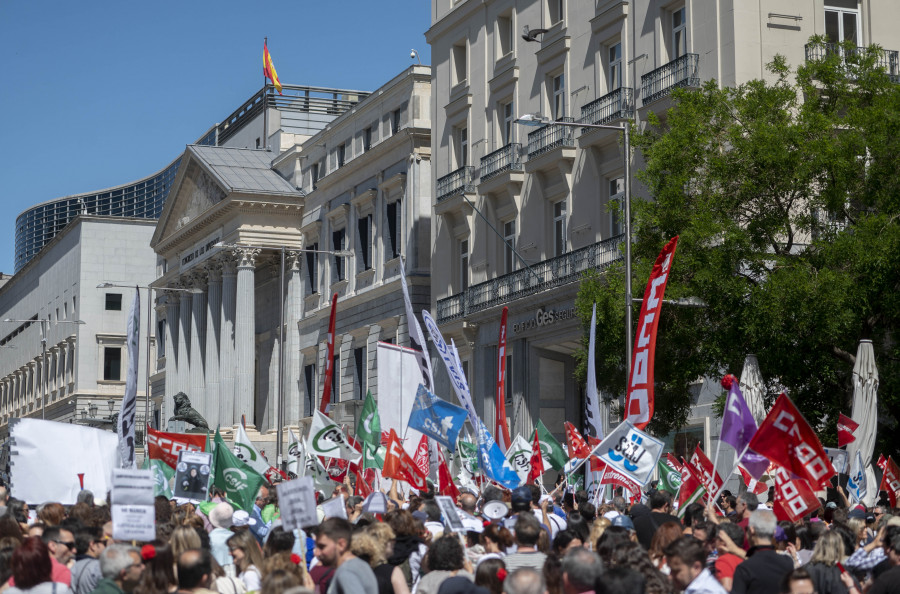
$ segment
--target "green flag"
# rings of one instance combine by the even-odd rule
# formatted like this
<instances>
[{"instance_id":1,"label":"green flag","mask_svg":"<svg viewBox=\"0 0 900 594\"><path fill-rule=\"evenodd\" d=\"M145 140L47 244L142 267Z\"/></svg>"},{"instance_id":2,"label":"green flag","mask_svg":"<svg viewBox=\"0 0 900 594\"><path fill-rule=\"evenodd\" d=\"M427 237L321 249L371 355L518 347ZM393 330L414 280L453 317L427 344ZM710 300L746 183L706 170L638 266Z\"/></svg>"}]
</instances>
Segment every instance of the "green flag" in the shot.
<instances>
[{"instance_id":1,"label":"green flag","mask_svg":"<svg viewBox=\"0 0 900 594\"><path fill-rule=\"evenodd\" d=\"M677 494L681 486L682 479L680 473L671 468L666 464L665 459L660 459L658 463L659 483L658 488L669 492L673 494Z\"/></svg>"},{"instance_id":2,"label":"green flag","mask_svg":"<svg viewBox=\"0 0 900 594\"><path fill-rule=\"evenodd\" d=\"M357 438L365 444L372 446L372 448L378 448L381 440L381 425L376 403L369 390L368 391L362 408L357 428Z\"/></svg>"},{"instance_id":3,"label":"green flag","mask_svg":"<svg viewBox=\"0 0 900 594\"><path fill-rule=\"evenodd\" d=\"M469 474L474 475L479 472L477 449L476 445L467 441L460 439L457 443L459 453L463 467Z\"/></svg>"},{"instance_id":4,"label":"green flag","mask_svg":"<svg viewBox=\"0 0 900 594\"><path fill-rule=\"evenodd\" d=\"M257 494L260 488L265 482L264 478L230 451L217 429L215 436L215 448L214 459L215 471L214 485L225 493L227 499L246 511L251 511Z\"/></svg>"},{"instance_id":5,"label":"green flag","mask_svg":"<svg viewBox=\"0 0 900 594\"><path fill-rule=\"evenodd\" d=\"M561 444L544 425L540 419L537 425L537 429L542 455L545 465L548 465L560 472L564 468L568 458Z\"/></svg>"},{"instance_id":6,"label":"green flag","mask_svg":"<svg viewBox=\"0 0 900 594\"><path fill-rule=\"evenodd\" d=\"M174 477L175 471L161 460L155 459L151 459L145 456L142 468L151 470L154 478L154 496L163 496L170 500L173 496L171 485L171 479Z\"/></svg>"},{"instance_id":7,"label":"green flag","mask_svg":"<svg viewBox=\"0 0 900 594\"><path fill-rule=\"evenodd\" d=\"M376 469L383 469L384 463L384 455L387 449L383 446L374 447L365 441L363 444L363 469L367 469L371 468Z\"/></svg>"}]
</instances>

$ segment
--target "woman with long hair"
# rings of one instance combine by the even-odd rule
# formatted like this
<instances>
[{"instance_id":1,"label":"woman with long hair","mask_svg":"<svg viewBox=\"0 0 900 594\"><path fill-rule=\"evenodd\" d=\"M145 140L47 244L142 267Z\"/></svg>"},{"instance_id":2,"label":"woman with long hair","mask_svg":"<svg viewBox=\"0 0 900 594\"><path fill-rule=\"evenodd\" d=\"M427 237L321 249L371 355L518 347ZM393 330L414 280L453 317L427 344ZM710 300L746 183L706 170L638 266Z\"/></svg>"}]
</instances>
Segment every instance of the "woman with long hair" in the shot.
<instances>
[{"instance_id":1,"label":"woman with long hair","mask_svg":"<svg viewBox=\"0 0 900 594\"><path fill-rule=\"evenodd\" d=\"M244 584L248 592L255 592L260 590L262 580L261 569L263 565L262 553L255 538L248 529L234 534L226 542L235 564L235 568L239 578Z\"/></svg>"},{"instance_id":2,"label":"woman with long hair","mask_svg":"<svg viewBox=\"0 0 900 594\"><path fill-rule=\"evenodd\" d=\"M502 594L503 590L503 582L508 574L506 570L503 560L498 558L491 558L485 560L478 565L475 575L475 585L483 587L489 590L490 594Z\"/></svg>"},{"instance_id":3,"label":"woman with long hair","mask_svg":"<svg viewBox=\"0 0 900 594\"><path fill-rule=\"evenodd\" d=\"M156 540L142 546L140 553L146 567L135 590L135 594L171 594L178 589L174 568L175 562L171 547L163 541Z\"/></svg>"},{"instance_id":4,"label":"woman with long hair","mask_svg":"<svg viewBox=\"0 0 900 594\"><path fill-rule=\"evenodd\" d=\"M388 558L388 562L395 566L399 566L405 577L408 587L412 588L412 586L419 578L422 560L428 548L421 536L418 523L409 510L397 509L384 514L384 520L391 528L395 534L394 547L392 554Z\"/></svg>"},{"instance_id":5,"label":"woman with long hair","mask_svg":"<svg viewBox=\"0 0 900 594\"><path fill-rule=\"evenodd\" d=\"M511 547L514 541L511 531L502 525L492 523L484 528L481 538L485 553L478 562L493 558L501 559L505 557L507 548Z\"/></svg>"},{"instance_id":6,"label":"woman with long hair","mask_svg":"<svg viewBox=\"0 0 900 594\"><path fill-rule=\"evenodd\" d=\"M52 502L40 506L38 513L38 520L48 526L59 526L62 521L66 518L66 510L60 503Z\"/></svg>"},{"instance_id":7,"label":"woman with long hair","mask_svg":"<svg viewBox=\"0 0 900 594\"><path fill-rule=\"evenodd\" d=\"M655 567L648 554L638 543L628 541L620 544L609 552L609 567L624 567L638 572L645 578L645 594L670 594L672 590L671 583L663 573Z\"/></svg>"},{"instance_id":8,"label":"woman with long hair","mask_svg":"<svg viewBox=\"0 0 900 594\"><path fill-rule=\"evenodd\" d=\"M836 566L847 557L843 537L835 530L828 530L817 541L809 563L803 567L811 576L817 594L848 594L848 589L841 580L841 570ZM857 584L858 591L862 591L861 586Z\"/></svg>"},{"instance_id":9,"label":"woman with long hair","mask_svg":"<svg viewBox=\"0 0 900 594\"><path fill-rule=\"evenodd\" d=\"M373 540L383 554L376 556L377 563L371 566L379 585L379 592L392 592L396 594L409 594L410 590L405 577L401 568L393 565L387 561L393 553L394 547L395 535L392 528L387 523L374 523L365 527L360 534Z\"/></svg>"},{"instance_id":10,"label":"woman with long hair","mask_svg":"<svg viewBox=\"0 0 900 594\"><path fill-rule=\"evenodd\" d=\"M173 556L176 560L184 551L189 550L200 549L202 545L201 539L196 531L192 528L182 526L178 526L173 531L169 541L172 551Z\"/></svg>"},{"instance_id":11,"label":"woman with long hair","mask_svg":"<svg viewBox=\"0 0 900 594\"><path fill-rule=\"evenodd\" d=\"M21 546L14 551L11 560L13 579L16 585L5 590L6 594L71 594L71 590L65 584L52 582L52 566L48 548L41 538L37 536L26 538Z\"/></svg>"},{"instance_id":12,"label":"woman with long hair","mask_svg":"<svg viewBox=\"0 0 900 594\"><path fill-rule=\"evenodd\" d=\"M664 574L668 576L670 572L663 552L668 545L682 536L682 527L675 522L666 522L659 527L652 538L650 547L648 551L649 557L654 566Z\"/></svg>"}]
</instances>

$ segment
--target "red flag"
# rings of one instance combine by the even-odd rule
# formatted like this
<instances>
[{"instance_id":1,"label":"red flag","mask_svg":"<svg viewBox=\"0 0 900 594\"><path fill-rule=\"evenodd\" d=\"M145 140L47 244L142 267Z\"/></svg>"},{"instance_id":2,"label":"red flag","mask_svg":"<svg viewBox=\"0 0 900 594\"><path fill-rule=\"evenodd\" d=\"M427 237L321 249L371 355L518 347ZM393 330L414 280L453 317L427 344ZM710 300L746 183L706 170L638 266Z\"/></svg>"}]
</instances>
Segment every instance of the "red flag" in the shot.
<instances>
[{"instance_id":1,"label":"red flag","mask_svg":"<svg viewBox=\"0 0 900 594\"><path fill-rule=\"evenodd\" d=\"M540 446L540 442L537 429L535 429L535 432L532 449L532 454L530 462L530 468L527 480L528 483L536 482L544 473L544 466Z\"/></svg>"},{"instance_id":2,"label":"red flag","mask_svg":"<svg viewBox=\"0 0 900 594\"><path fill-rule=\"evenodd\" d=\"M718 473L713 476L714 470L714 466L702 450L698 444L693 455L687 464L690 466L692 475L696 477L704 488L710 493L714 494L719 492L724 484L724 481Z\"/></svg>"},{"instance_id":3,"label":"red flag","mask_svg":"<svg viewBox=\"0 0 900 594\"><path fill-rule=\"evenodd\" d=\"M682 465L672 453L667 453L665 461L666 465L675 471L680 472L682 468Z\"/></svg>"},{"instance_id":4,"label":"red flag","mask_svg":"<svg viewBox=\"0 0 900 594\"><path fill-rule=\"evenodd\" d=\"M700 489L702 494L708 493L698 478L694 475L689 464L685 463L682 467L681 472L682 483L678 494L679 500L678 510L680 516L682 514L681 510L684 510L686 505L690 502L696 492Z\"/></svg>"},{"instance_id":5,"label":"red flag","mask_svg":"<svg viewBox=\"0 0 900 594\"><path fill-rule=\"evenodd\" d=\"M264 76L269 79L270 79L280 95L282 94L282 87L270 55L267 48L267 41L264 41Z\"/></svg>"},{"instance_id":6,"label":"red flag","mask_svg":"<svg viewBox=\"0 0 900 594\"><path fill-rule=\"evenodd\" d=\"M506 419L505 398L506 356L507 320L508 312L508 308L504 307L502 311L498 344L498 372L496 396L495 400L496 416L496 425L494 434L498 444L505 453L511 445L511 440Z\"/></svg>"},{"instance_id":7,"label":"red flag","mask_svg":"<svg viewBox=\"0 0 900 594\"><path fill-rule=\"evenodd\" d=\"M839 416L838 425L838 447L842 447L849 444L853 443L856 439L854 432L858 428L859 424L854 421L850 418L841 413Z\"/></svg>"},{"instance_id":8,"label":"red flag","mask_svg":"<svg viewBox=\"0 0 900 594\"><path fill-rule=\"evenodd\" d=\"M439 488L440 494L451 496L455 502L457 501L460 495L459 490L453 481L452 476L447 465L442 452L438 447L439 470L438 468Z\"/></svg>"},{"instance_id":9,"label":"red flag","mask_svg":"<svg viewBox=\"0 0 900 594\"><path fill-rule=\"evenodd\" d=\"M325 466L327 472L330 479L338 483L343 483L349 470L350 463L347 460L338 458L331 458L325 459L320 456L320 461L322 461Z\"/></svg>"},{"instance_id":10,"label":"red flag","mask_svg":"<svg viewBox=\"0 0 900 594\"><path fill-rule=\"evenodd\" d=\"M367 482L363 475L357 471L353 474L355 474L356 482L354 491L354 495L357 495L366 498L372 493L372 488Z\"/></svg>"},{"instance_id":11,"label":"red flag","mask_svg":"<svg viewBox=\"0 0 900 594\"><path fill-rule=\"evenodd\" d=\"M150 459L156 459L161 460L175 470L179 451L183 450L196 451L200 452L204 451L207 438L207 434L191 434L171 433L154 430L148 424L147 429L148 454Z\"/></svg>"},{"instance_id":12,"label":"red flag","mask_svg":"<svg viewBox=\"0 0 900 594\"><path fill-rule=\"evenodd\" d=\"M766 457L777 465L783 467L793 474L808 481L814 488L824 488L828 485L830 478L836 474L822 446L814 432L807 422L785 394L781 394L752 439L749 445L750 449Z\"/></svg>"},{"instance_id":13,"label":"red flag","mask_svg":"<svg viewBox=\"0 0 900 594\"><path fill-rule=\"evenodd\" d=\"M678 239L676 235L665 246L654 263L645 291L637 326L638 330L635 338L626 405L626 420L632 422L637 429L644 429L651 419L654 411L654 364L656 336L665 290Z\"/></svg>"},{"instance_id":14,"label":"red flag","mask_svg":"<svg viewBox=\"0 0 900 594\"><path fill-rule=\"evenodd\" d=\"M766 492L768 488L765 482L756 479L745 469L741 466L737 466L749 491L757 495L760 495Z\"/></svg>"},{"instance_id":15,"label":"red flag","mask_svg":"<svg viewBox=\"0 0 900 594\"><path fill-rule=\"evenodd\" d=\"M605 464L598 456L592 455L590 458L590 470L593 472L597 472L602 471ZM596 446L600 444L602 440L587 434L586 437L590 451L593 451Z\"/></svg>"},{"instance_id":16,"label":"red flag","mask_svg":"<svg viewBox=\"0 0 900 594\"><path fill-rule=\"evenodd\" d=\"M628 490L632 495L641 493L641 488L639 484L626 475L613 468L606 464L604 472L600 480L600 484L611 484L620 486Z\"/></svg>"},{"instance_id":17,"label":"red flag","mask_svg":"<svg viewBox=\"0 0 900 594\"><path fill-rule=\"evenodd\" d=\"M325 374L322 399L320 406L320 412L327 415L330 409L333 374L334 356L335 325L338 294L334 293L332 301L327 339L328 343L325 367Z\"/></svg>"},{"instance_id":18,"label":"red flag","mask_svg":"<svg viewBox=\"0 0 900 594\"><path fill-rule=\"evenodd\" d=\"M414 458L414 462L423 475L427 477L429 470L429 462L428 440L427 436L422 435L415 451Z\"/></svg>"},{"instance_id":19,"label":"red flag","mask_svg":"<svg viewBox=\"0 0 900 594\"><path fill-rule=\"evenodd\" d=\"M386 478L393 478L407 482L414 488L420 491L427 490L427 485L425 477L421 472L411 457L405 452L399 439L394 429L391 428L389 441L383 467L382 476Z\"/></svg>"},{"instance_id":20,"label":"red flag","mask_svg":"<svg viewBox=\"0 0 900 594\"><path fill-rule=\"evenodd\" d=\"M585 440L574 425L569 422L565 422L564 425L566 433L566 438L568 449L568 454L570 458L586 459L590 456L591 450Z\"/></svg>"},{"instance_id":21,"label":"red flag","mask_svg":"<svg viewBox=\"0 0 900 594\"><path fill-rule=\"evenodd\" d=\"M897 503L898 495L898 491L900 491L900 470L890 455L881 466L883 473L881 482L879 486L879 491L883 490L887 491L890 501L891 507L895 508Z\"/></svg>"},{"instance_id":22,"label":"red flag","mask_svg":"<svg viewBox=\"0 0 900 594\"><path fill-rule=\"evenodd\" d=\"M778 467L775 474L775 495L773 511L778 520L787 520L794 522L819 508L821 504L807 481L796 476L792 477L784 467Z\"/></svg>"}]
</instances>

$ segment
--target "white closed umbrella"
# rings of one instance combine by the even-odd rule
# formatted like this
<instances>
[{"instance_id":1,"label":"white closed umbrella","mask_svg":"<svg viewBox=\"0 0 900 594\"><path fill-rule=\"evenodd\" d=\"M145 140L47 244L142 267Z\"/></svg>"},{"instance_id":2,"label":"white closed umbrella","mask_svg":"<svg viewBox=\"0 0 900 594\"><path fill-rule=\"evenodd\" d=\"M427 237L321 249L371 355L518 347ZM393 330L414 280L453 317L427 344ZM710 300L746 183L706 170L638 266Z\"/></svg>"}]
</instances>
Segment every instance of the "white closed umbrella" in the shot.
<instances>
[{"instance_id":1,"label":"white closed umbrella","mask_svg":"<svg viewBox=\"0 0 900 594\"><path fill-rule=\"evenodd\" d=\"M877 499L878 491L871 460L874 454L877 426L877 393L879 378L874 355L874 349L870 340L860 340L853 371L853 383L854 389L852 411L852 419L860 425L854 433L856 440L848 446L848 452L851 460L855 458L856 452L860 452L864 462L868 488L864 503L868 506L873 505Z\"/></svg>"},{"instance_id":2,"label":"white closed umbrella","mask_svg":"<svg viewBox=\"0 0 900 594\"><path fill-rule=\"evenodd\" d=\"M765 398L765 384L762 376L757 358L754 354L748 354L746 357L739 384L746 402L757 425L761 424L766 415Z\"/></svg>"}]
</instances>

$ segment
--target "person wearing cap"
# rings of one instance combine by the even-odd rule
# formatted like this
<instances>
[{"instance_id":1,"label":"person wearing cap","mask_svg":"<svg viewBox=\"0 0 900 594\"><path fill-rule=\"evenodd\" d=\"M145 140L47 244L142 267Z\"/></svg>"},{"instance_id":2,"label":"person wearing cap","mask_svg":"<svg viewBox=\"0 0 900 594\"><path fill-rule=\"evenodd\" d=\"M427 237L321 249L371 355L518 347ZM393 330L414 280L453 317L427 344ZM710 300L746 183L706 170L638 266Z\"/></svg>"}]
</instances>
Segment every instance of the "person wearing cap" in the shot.
<instances>
[{"instance_id":1,"label":"person wearing cap","mask_svg":"<svg viewBox=\"0 0 900 594\"><path fill-rule=\"evenodd\" d=\"M209 534L211 554L219 565L223 567L227 567L235 564L227 544L227 540L234 534L230 529L233 522L234 510L232 506L226 502L219 502L209 513L209 519L214 528Z\"/></svg>"},{"instance_id":2,"label":"person wearing cap","mask_svg":"<svg viewBox=\"0 0 900 594\"><path fill-rule=\"evenodd\" d=\"M533 515L526 513L519 514L514 531L517 548L516 552L506 556L504 560L507 571L512 572L519 568L528 567L541 572L547 555L538 551L537 546L540 535L541 525Z\"/></svg>"},{"instance_id":3,"label":"person wearing cap","mask_svg":"<svg viewBox=\"0 0 900 594\"><path fill-rule=\"evenodd\" d=\"M790 557L777 553L774 548L774 539L777 523L774 514L768 510L756 510L750 516L748 524L751 546L746 560L739 564L735 570L731 594L771 594L779 590L783 578L795 568Z\"/></svg>"}]
</instances>

